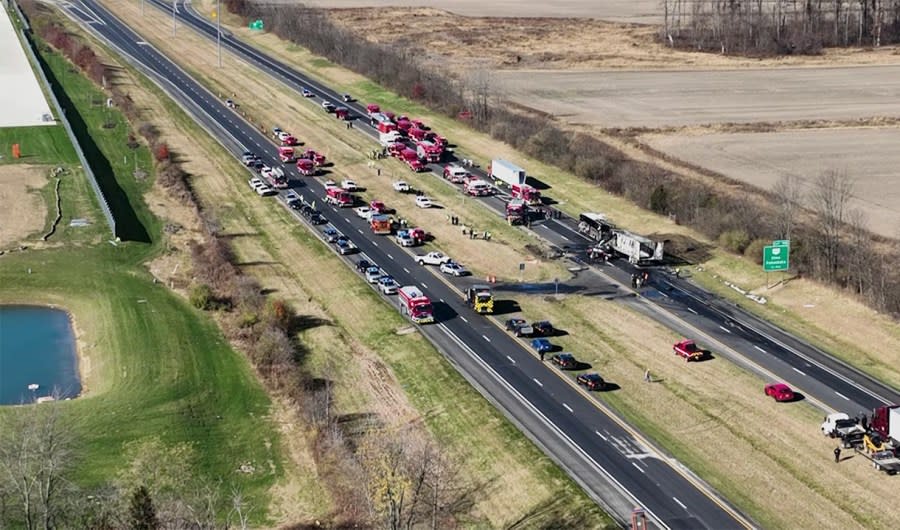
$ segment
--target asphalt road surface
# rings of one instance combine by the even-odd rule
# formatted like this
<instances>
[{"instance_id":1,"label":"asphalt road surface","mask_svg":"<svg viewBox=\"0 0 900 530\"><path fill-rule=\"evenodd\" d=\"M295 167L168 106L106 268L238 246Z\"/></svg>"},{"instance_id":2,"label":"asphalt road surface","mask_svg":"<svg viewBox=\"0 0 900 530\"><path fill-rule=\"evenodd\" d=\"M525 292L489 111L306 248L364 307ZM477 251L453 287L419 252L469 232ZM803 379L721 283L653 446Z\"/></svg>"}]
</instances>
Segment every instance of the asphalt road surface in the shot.
<instances>
[{"instance_id":1,"label":"asphalt road surface","mask_svg":"<svg viewBox=\"0 0 900 530\"><path fill-rule=\"evenodd\" d=\"M900 232L900 128L850 128L845 129L822 129L765 133L737 133L694 136L676 135L643 137L644 142L679 159L702 166L731 178L749 183L764 189L771 189L783 175L794 175L800 178L807 193L812 190L815 179L825 171L834 170L844 172L855 179L852 207L867 213L869 229L884 236L896 238Z\"/></svg>"},{"instance_id":2,"label":"asphalt road surface","mask_svg":"<svg viewBox=\"0 0 900 530\"><path fill-rule=\"evenodd\" d=\"M620 517L630 511L629 502L647 507L659 524L671 527L731 527L738 524L721 504L698 491L693 483L667 465L640 437L599 411L595 401L587 400L564 379L555 376L511 337L462 306L459 294L429 271L412 264L408 254L382 238L367 237L364 222L348 215L325 211L335 227L352 238L364 253L402 283L416 283L435 301L440 324L422 328L423 333L432 338L464 375L569 472L594 498ZM677 329L684 329L715 346L721 345L721 353L757 372L777 374L821 406L855 413L886 401L898 401L896 393L770 325L662 270L653 270L650 285L637 295L619 286L633 270L629 264L615 262L609 266L590 268L581 274L597 276L588 280L611 293L610 297L623 300ZM159 76L177 81L171 93L210 130L222 130L223 143L237 153L247 146L269 158L275 148L255 130L237 119L221 104L150 47L134 43L140 38L111 26L113 21L90 0L85 0L104 20L90 23L90 29L104 33L128 53L155 66ZM305 86L334 101L338 95L228 36L222 43L294 88ZM576 221L567 218L536 223L533 232L567 250L575 260L583 259L588 241L576 232ZM181 15L191 24L214 37L213 27L181 10ZM308 178L301 194L318 196L321 205L322 189L318 182ZM503 205L501 197L482 201L499 213ZM660 466L644 469L631 460L652 461ZM691 491L691 501L670 495L674 491ZM373 135L363 119L355 129ZM636 467L642 476L632 476ZM293 167L287 172L296 178ZM361 114L359 104L352 107Z\"/></svg>"},{"instance_id":3,"label":"asphalt road surface","mask_svg":"<svg viewBox=\"0 0 900 530\"><path fill-rule=\"evenodd\" d=\"M569 473L596 500L621 521L626 521L633 507L642 506L655 526L666 528L739 528L745 526L735 511L704 489L698 480L665 457L623 423L602 410L600 401L585 399L586 394L523 347L521 343L487 319L472 312L463 302L459 293L427 268L416 265L413 256L385 238L371 235L365 222L346 211L322 208L332 226L352 239L366 257L376 262L403 285L419 285L434 301L438 324L421 327L421 332L439 347L464 376ZM200 124L214 132L236 156L246 148L256 151L271 165L276 165L274 145L256 129L241 120L220 101L93 0L83 0L65 7L72 18L126 55L128 60L161 84ZM298 192L323 204L324 187L317 179L300 177L290 165L286 169Z\"/></svg>"},{"instance_id":4,"label":"asphalt road surface","mask_svg":"<svg viewBox=\"0 0 900 530\"><path fill-rule=\"evenodd\" d=\"M723 123L777 122L795 120L848 120L861 118L900 115L900 65L832 68L792 68L696 71L587 71L569 72L547 71L498 71L493 73L509 98L520 104L562 117L567 121L610 127L657 127Z\"/></svg>"}]
</instances>

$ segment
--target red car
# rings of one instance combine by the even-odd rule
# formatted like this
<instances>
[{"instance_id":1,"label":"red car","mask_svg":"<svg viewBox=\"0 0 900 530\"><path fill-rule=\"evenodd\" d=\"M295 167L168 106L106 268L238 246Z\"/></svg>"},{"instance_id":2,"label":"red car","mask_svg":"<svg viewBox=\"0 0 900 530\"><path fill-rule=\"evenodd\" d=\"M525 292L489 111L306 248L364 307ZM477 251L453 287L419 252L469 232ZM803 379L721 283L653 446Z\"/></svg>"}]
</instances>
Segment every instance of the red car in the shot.
<instances>
[{"instance_id":1,"label":"red car","mask_svg":"<svg viewBox=\"0 0 900 530\"><path fill-rule=\"evenodd\" d=\"M783 383L771 383L766 385L764 389L766 395L774 398L778 402L792 401L796 395L789 386Z\"/></svg>"}]
</instances>

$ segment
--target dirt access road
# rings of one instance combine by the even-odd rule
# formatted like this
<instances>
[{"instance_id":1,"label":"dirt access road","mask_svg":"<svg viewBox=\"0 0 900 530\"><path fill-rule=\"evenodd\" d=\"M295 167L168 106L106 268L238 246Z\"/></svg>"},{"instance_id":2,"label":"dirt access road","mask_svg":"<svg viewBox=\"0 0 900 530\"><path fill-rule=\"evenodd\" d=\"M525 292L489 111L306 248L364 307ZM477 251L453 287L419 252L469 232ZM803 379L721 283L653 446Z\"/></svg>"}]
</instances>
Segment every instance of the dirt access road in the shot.
<instances>
[{"instance_id":1,"label":"dirt access road","mask_svg":"<svg viewBox=\"0 0 900 530\"><path fill-rule=\"evenodd\" d=\"M568 17L589 18L630 22L657 23L663 21L659 12L659 0L547 0L540 2L524 2L520 0L496 0L489 2L480 0L304 0L305 4L327 8L348 8L394 6L399 7L428 7L446 10L463 16L480 17L503 17L513 15L523 17Z\"/></svg>"}]
</instances>

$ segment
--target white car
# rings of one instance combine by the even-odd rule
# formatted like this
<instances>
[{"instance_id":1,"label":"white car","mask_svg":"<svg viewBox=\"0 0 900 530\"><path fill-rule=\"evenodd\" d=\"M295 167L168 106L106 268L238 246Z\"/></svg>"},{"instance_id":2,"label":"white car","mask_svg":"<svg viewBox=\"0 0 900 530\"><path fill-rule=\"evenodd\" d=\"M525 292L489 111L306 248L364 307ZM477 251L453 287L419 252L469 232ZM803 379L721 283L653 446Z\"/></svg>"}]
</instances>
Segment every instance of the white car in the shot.
<instances>
[{"instance_id":1,"label":"white car","mask_svg":"<svg viewBox=\"0 0 900 530\"><path fill-rule=\"evenodd\" d=\"M371 266L366 270L365 275L366 280L370 283L378 283L384 274L383 274L378 266Z\"/></svg>"},{"instance_id":2,"label":"white car","mask_svg":"<svg viewBox=\"0 0 900 530\"><path fill-rule=\"evenodd\" d=\"M451 261L440 265L440 272L457 277L467 275L468 271L458 263Z\"/></svg>"},{"instance_id":3,"label":"white car","mask_svg":"<svg viewBox=\"0 0 900 530\"><path fill-rule=\"evenodd\" d=\"M322 102L322 107L328 112L333 112L336 108L334 104L326 100Z\"/></svg>"},{"instance_id":4,"label":"white car","mask_svg":"<svg viewBox=\"0 0 900 530\"><path fill-rule=\"evenodd\" d=\"M249 187L250 186L255 192L259 187L267 185L261 180L261 179L257 177L254 177L248 180Z\"/></svg>"},{"instance_id":5,"label":"white car","mask_svg":"<svg viewBox=\"0 0 900 530\"><path fill-rule=\"evenodd\" d=\"M366 206L361 206L354 209L354 211L358 217L369 221L374 212L370 207Z\"/></svg>"},{"instance_id":6,"label":"white car","mask_svg":"<svg viewBox=\"0 0 900 530\"><path fill-rule=\"evenodd\" d=\"M347 191L357 191L358 189L358 185L352 180L346 179L341 181L341 188Z\"/></svg>"},{"instance_id":7,"label":"white car","mask_svg":"<svg viewBox=\"0 0 900 530\"><path fill-rule=\"evenodd\" d=\"M400 285L390 276L386 275L381 277L378 281L378 286L383 294L388 295L396 294Z\"/></svg>"},{"instance_id":8,"label":"white car","mask_svg":"<svg viewBox=\"0 0 900 530\"><path fill-rule=\"evenodd\" d=\"M297 201L303 200L302 199L294 190L290 190L288 191L287 191L284 197L286 202Z\"/></svg>"},{"instance_id":9,"label":"white car","mask_svg":"<svg viewBox=\"0 0 900 530\"><path fill-rule=\"evenodd\" d=\"M285 131L281 131L277 133L278 138L283 141L293 136L289 133Z\"/></svg>"},{"instance_id":10,"label":"white car","mask_svg":"<svg viewBox=\"0 0 900 530\"><path fill-rule=\"evenodd\" d=\"M433 205L431 199L423 195L421 195L416 197L415 202L416 206L420 208L431 208Z\"/></svg>"},{"instance_id":11,"label":"white car","mask_svg":"<svg viewBox=\"0 0 900 530\"><path fill-rule=\"evenodd\" d=\"M403 193L409 192L411 189L408 183L402 180L393 182L393 190Z\"/></svg>"},{"instance_id":12,"label":"white car","mask_svg":"<svg viewBox=\"0 0 900 530\"><path fill-rule=\"evenodd\" d=\"M256 189L257 195L264 196L277 194L277 191L267 185L267 184L263 183L262 185L257 187Z\"/></svg>"}]
</instances>

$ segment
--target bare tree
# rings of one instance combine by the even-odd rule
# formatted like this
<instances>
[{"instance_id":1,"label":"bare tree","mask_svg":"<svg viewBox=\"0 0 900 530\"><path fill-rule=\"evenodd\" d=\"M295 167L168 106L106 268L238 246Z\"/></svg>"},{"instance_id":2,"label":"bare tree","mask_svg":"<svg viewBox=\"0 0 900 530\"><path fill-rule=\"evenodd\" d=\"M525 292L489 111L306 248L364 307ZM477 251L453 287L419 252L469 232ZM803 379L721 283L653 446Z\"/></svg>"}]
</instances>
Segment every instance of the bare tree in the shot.
<instances>
[{"instance_id":1,"label":"bare tree","mask_svg":"<svg viewBox=\"0 0 900 530\"><path fill-rule=\"evenodd\" d=\"M840 252L841 234L846 220L848 204L853 194L854 180L842 171L829 170L820 175L816 181L811 196L811 204L819 219L820 232L816 242L822 263L823 276L832 281L838 269L841 257Z\"/></svg>"},{"instance_id":2,"label":"bare tree","mask_svg":"<svg viewBox=\"0 0 900 530\"><path fill-rule=\"evenodd\" d=\"M778 238L790 240L796 223L796 215L801 206L803 198L803 193L801 179L795 175L791 174L785 174L777 181L772 190L777 202L777 211L775 222Z\"/></svg>"},{"instance_id":3,"label":"bare tree","mask_svg":"<svg viewBox=\"0 0 900 530\"><path fill-rule=\"evenodd\" d=\"M75 457L73 431L64 419L61 406L54 404L44 404L27 406L6 416L0 432L0 480L4 483L11 500L18 508L17 513L28 530L42 529L49 530L55 527L66 501L66 492L69 486L66 476L73 467Z\"/></svg>"}]
</instances>

